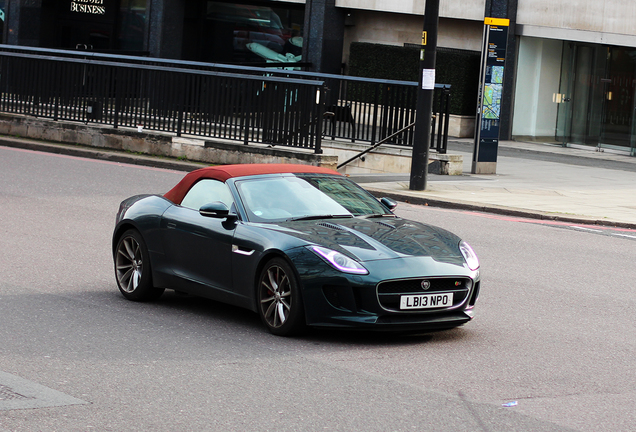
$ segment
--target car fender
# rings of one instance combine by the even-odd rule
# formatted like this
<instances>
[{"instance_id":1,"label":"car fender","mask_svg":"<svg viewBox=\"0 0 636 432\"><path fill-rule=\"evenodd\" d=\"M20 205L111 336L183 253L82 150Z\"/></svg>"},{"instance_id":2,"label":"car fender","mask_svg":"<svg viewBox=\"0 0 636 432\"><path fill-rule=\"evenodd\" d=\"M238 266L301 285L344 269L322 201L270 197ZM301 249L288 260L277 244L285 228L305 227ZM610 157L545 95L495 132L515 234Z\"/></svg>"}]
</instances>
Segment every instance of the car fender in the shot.
<instances>
[{"instance_id":1,"label":"car fender","mask_svg":"<svg viewBox=\"0 0 636 432\"><path fill-rule=\"evenodd\" d=\"M288 261L292 268L297 272L293 259L289 256L290 252L307 244L305 241L265 227L261 224L239 223L236 229L233 245L234 251L232 259L233 285L237 293L242 296L250 299L250 309L257 311L256 296L256 287L260 273L265 263L275 257L280 257Z\"/></svg>"},{"instance_id":2,"label":"car fender","mask_svg":"<svg viewBox=\"0 0 636 432\"><path fill-rule=\"evenodd\" d=\"M153 273L157 262L164 253L159 230L161 218L164 212L174 204L168 200L160 196L154 195L139 195L141 196L132 197L122 202L117 216L117 223L114 230L112 241L112 249L114 253L120 237L125 231L132 228L139 231L147 245L150 256Z\"/></svg>"}]
</instances>

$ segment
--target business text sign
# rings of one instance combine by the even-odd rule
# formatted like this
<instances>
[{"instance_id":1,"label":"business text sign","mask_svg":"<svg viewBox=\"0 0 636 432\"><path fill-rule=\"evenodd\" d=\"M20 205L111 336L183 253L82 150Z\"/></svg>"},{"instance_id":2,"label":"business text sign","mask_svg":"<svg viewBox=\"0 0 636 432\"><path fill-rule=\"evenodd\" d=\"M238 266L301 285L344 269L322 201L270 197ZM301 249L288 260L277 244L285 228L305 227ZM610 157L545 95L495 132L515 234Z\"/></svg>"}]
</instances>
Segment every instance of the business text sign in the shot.
<instances>
[{"instance_id":1,"label":"business text sign","mask_svg":"<svg viewBox=\"0 0 636 432\"><path fill-rule=\"evenodd\" d=\"M70 8L71 12L83 13L97 15L104 15L106 11L104 0L73 0L70 4Z\"/></svg>"}]
</instances>

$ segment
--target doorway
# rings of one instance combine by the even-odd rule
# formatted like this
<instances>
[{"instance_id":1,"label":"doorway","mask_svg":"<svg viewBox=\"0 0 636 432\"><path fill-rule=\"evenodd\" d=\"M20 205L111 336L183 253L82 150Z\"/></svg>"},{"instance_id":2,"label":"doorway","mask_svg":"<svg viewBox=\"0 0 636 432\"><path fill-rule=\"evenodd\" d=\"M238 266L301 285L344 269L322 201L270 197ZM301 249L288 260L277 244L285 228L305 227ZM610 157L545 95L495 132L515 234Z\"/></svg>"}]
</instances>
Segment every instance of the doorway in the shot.
<instances>
[{"instance_id":1,"label":"doorway","mask_svg":"<svg viewBox=\"0 0 636 432\"><path fill-rule=\"evenodd\" d=\"M635 106L636 78L636 49L576 43L565 43L562 61L560 90L558 96L557 139L565 145L569 143L589 145L605 148L628 149L635 156L636 132Z\"/></svg>"}]
</instances>

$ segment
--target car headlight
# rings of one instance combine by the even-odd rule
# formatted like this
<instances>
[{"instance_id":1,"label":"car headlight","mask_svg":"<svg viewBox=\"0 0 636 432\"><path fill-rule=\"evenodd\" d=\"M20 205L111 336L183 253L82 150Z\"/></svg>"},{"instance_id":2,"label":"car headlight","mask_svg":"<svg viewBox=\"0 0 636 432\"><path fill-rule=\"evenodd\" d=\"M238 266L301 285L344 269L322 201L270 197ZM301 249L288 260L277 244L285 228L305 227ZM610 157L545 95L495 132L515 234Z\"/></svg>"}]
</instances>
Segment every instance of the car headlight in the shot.
<instances>
[{"instance_id":1,"label":"car headlight","mask_svg":"<svg viewBox=\"0 0 636 432\"><path fill-rule=\"evenodd\" d=\"M346 273L357 274L368 274L368 270L356 261L341 253L330 249L318 246L311 246L309 249L321 257L336 269Z\"/></svg>"},{"instance_id":2,"label":"car headlight","mask_svg":"<svg viewBox=\"0 0 636 432\"><path fill-rule=\"evenodd\" d=\"M478 269L480 265L477 256L474 251L469 244L464 241L460 241L459 246L460 250L469 268L474 271Z\"/></svg>"}]
</instances>

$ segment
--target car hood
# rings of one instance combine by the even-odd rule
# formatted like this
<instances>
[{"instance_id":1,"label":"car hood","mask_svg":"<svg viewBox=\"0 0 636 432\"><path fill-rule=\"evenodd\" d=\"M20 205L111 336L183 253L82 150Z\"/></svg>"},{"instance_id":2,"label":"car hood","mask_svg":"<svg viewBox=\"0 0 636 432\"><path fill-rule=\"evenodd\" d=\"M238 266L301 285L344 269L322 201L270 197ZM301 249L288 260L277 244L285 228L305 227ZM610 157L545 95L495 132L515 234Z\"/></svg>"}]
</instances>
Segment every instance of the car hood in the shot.
<instances>
[{"instance_id":1,"label":"car hood","mask_svg":"<svg viewBox=\"0 0 636 432\"><path fill-rule=\"evenodd\" d=\"M304 221L290 221L269 225L269 229L279 231L303 240L308 244L317 244L346 254L362 262L407 257L430 257L437 261L462 265L464 260L458 246L461 238L441 228L395 217L362 218L358 217Z\"/></svg>"}]
</instances>

